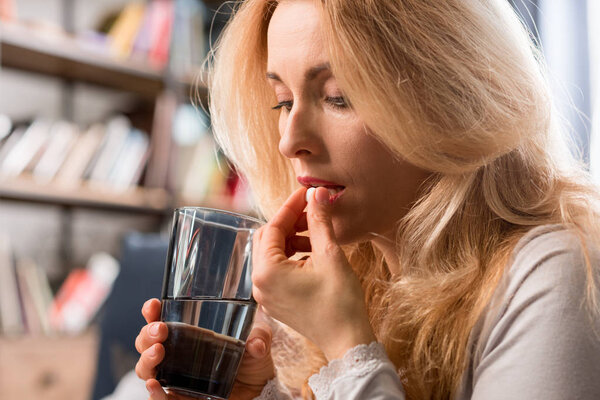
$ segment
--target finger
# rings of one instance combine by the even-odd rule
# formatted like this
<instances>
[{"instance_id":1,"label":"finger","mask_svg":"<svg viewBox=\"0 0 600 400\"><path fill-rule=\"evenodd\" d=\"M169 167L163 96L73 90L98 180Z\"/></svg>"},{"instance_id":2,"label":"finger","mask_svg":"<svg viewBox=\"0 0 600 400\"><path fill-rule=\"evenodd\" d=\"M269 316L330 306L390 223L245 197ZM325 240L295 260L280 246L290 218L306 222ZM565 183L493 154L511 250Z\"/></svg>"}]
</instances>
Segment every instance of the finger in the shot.
<instances>
[{"instance_id":1,"label":"finger","mask_svg":"<svg viewBox=\"0 0 600 400\"><path fill-rule=\"evenodd\" d=\"M154 298L146 301L142 308L142 313L147 323L151 323L160 319L161 307L161 303L159 299Z\"/></svg>"},{"instance_id":2,"label":"finger","mask_svg":"<svg viewBox=\"0 0 600 400\"><path fill-rule=\"evenodd\" d=\"M146 388L148 391L150 395L150 399L153 400L167 400L168 398L167 394L162 387L159 382L155 379L148 379L146 382Z\"/></svg>"},{"instance_id":3,"label":"finger","mask_svg":"<svg viewBox=\"0 0 600 400\"><path fill-rule=\"evenodd\" d=\"M147 349L154 344L163 342L167 338L168 334L168 328L165 323L161 322L153 322L153 323L143 326L139 334L136 338L135 343L136 350L140 353L144 352Z\"/></svg>"},{"instance_id":4,"label":"finger","mask_svg":"<svg viewBox=\"0 0 600 400\"><path fill-rule=\"evenodd\" d=\"M256 359L261 359L265 357L269 354L272 340L272 331L270 326L266 322L260 321L255 321L246 343L246 357L250 357Z\"/></svg>"},{"instance_id":5,"label":"finger","mask_svg":"<svg viewBox=\"0 0 600 400\"><path fill-rule=\"evenodd\" d=\"M311 252L310 238L305 236L296 236L286 239L286 255L288 258L292 256L297 252Z\"/></svg>"},{"instance_id":6,"label":"finger","mask_svg":"<svg viewBox=\"0 0 600 400\"><path fill-rule=\"evenodd\" d=\"M310 241L312 248L312 257L324 257L338 259L338 261L345 260L343 252L339 246L336 239L330 215L329 192L326 188L320 187L316 189L313 197L309 201L307 214L307 218Z\"/></svg>"},{"instance_id":7,"label":"finger","mask_svg":"<svg viewBox=\"0 0 600 400\"><path fill-rule=\"evenodd\" d=\"M164 347L160 344L155 344L142 353L135 367L135 371L139 378L146 380L147 379L155 378L156 374L156 368L161 361L163 360L164 356Z\"/></svg>"},{"instance_id":8,"label":"finger","mask_svg":"<svg viewBox=\"0 0 600 400\"><path fill-rule=\"evenodd\" d=\"M297 232L303 232L307 230L308 230L307 220L307 216L306 212L303 212L300 217L297 221L293 229Z\"/></svg>"},{"instance_id":9,"label":"finger","mask_svg":"<svg viewBox=\"0 0 600 400\"><path fill-rule=\"evenodd\" d=\"M285 238L294 233L294 227L296 223L301 216L303 211L306 206L306 202L305 198L306 188L302 187L297 190L290 196L268 224L264 226L261 242L264 245L263 249L278 249L283 253L285 250Z\"/></svg>"}]
</instances>

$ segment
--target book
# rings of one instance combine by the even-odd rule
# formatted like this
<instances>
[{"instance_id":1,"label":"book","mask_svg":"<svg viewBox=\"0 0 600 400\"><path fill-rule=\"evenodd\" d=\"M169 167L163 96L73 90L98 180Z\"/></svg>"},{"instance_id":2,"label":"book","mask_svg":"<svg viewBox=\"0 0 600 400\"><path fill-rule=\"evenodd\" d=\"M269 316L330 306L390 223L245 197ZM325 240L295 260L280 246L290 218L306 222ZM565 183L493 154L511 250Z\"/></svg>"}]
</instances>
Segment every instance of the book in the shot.
<instances>
[{"instance_id":1,"label":"book","mask_svg":"<svg viewBox=\"0 0 600 400\"><path fill-rule=\"evenodd\" d=\"M35 283L29 280L31 279L27 270L29 267L29 261L25 259L19 259L16 264L16 274L22 306L21 312L26 332L33 335L38 335L43 333L42 322L34 301L34 290L36 290Z\"/></svg>"},{"instance_id":2,"label":"book","mask_svg":"<svg viewBox=\"0 0 600 400\"><path fill-rule=\"evenodd\" d=\"M89 183L93 186L105 186L113 167L117 162L121 149L125 144L129 133L131 129L131 123L125 116L118 116L111 119L106 126L106 131L97 157L89 175Z\"/></svg>"},{"instance_id":3,"label":"book","mask_svg":"<svg viewBox=\"0 0 600 400\"><path fill-rule=\"evenodd\" d=\"M32 175L39 182L46 183L52 180L65 160L69 152L75 143L78 133L78 129L75 124L64 121L58 121L53 124L50 130L50 138L47 146L40 159L34 167Z\"/></svg>"},{"instance_id":4,"label":"book","mask_svg":"<svg viewBox=\"0 0 600 400\"><path fill-rule=\"evenodd\" d=\"M140 130L132 129L129 133L123 147L120 152L108 178L110 186L119 191L121 191L136 185L138 181L148 157L149 140L146 134Z\"/></svg>"},{"instance_id":5,"label":"book","mask_svg":"<svg viewBox=\"0 0 600 400\"><path fill-rule=\"evenodd\" d=\"M21 126L15 128L3 142L2 146L0 149L0 168L7 156L12 150L20 140L25 132L26 128Z\"/></svg>"},{"instance_id":6,"label":"book","mask_svg":"<svg viewBox=\"0 0 600 400\"><path fill-rule=\"evenodd\" d=\"M172 28L174 17L174 2L170 0L153 0L154 4L156 8L155 17L152 23L152 33L150 49L148 56L148 60L150 64L159 69L165 68L168 63L171 39Z\"/></svg>"},{"instance_id":7,"label":"book","mask_svg":"<svg viewBox=\"0 0 600 400\"><path fill-rule=\"evenodd\" d=\"M150 154L145 179L145 186L159 188L168 188L171 184L171 176L173 172L171 167L171 163L173 148L172 137L174 116L177 109L177 99L175 94L170 91L165 91L157 97L156 102L150 142Z\"/></svg>"},{"instance_id":8,"label":"book","mask_svg":"<svg viewBox=\"0 0 600 400\"><path fill-rule=\"evenodd\" d=\"M146 4L145 11L143 18L132 47L132 57L141 59L145 61L150 50L151 44L153 24L158 17L155 15L158 11L154 2L151 1Z\"/></svg>"},{"instance_id":9,"label":"book","mask_svg":"<svg viewBox=\"0 0 600 400\"><path fill-rule=\"evenodd\" d=\"M2 328L2 333L6 335L19 335L23 333L25 328L20 303L20 297L14 260L10 240L7 234L0 233L0 324Z\"/></svg>"},{"instance_id":10,"label":"book","mask_svg":"<svg viewBox=\"0 0 600 400\"><path fill-rule=\"evenodd\" d=\"M49 323L48 315L48 311L53 299L52 293L46 272L36 263L32 260L28 258L24 258L17 261L17 274L20 279L20 287L24 300L23 304L30 303L30 310L26 310L28 326L30 326L29 320L34 319L33 324L38 326L37 332L29 332L34 333L42 333L47 335L52 333ZM29 299L24 299L29 296Z\"/></svg>"},{"instance_id":11,"label":"book","mask_svg":"<svg viewBox=\"0 0 600 400\"><path fill-rule=\"evenodd\" d=\"M12 123L11 119L7 116L3 114L0 114L0 141L1 141L7 137L10 133L12 129Z\"/></svg>"},{"instance_id":12,"label":"book","mask_svg":"<svg viewBox=\"0 0 600 400\"><path fill-rule=\"evenodd\" d=\"M169 65L169 69L173 75L183 80L190 78L200 69L207 53L207 39L205 33L205 22L208 12L204 3L193 0L180 0L175 2L174 19L170 48Z\"/></svg>"},{"instance_id":13,"label":"book","mask_svg":"<svg viewBox=\"0 0 600 400\"><path fill-rule=\"evenodd\" d=\"M10 150L3 160L0 166L0 174L4 176L13 177L17 176L23 172L44 147L49 137L50 121L40 118L34 121L25 131L19 139Z\"/></svg>"},{"instance_id":14,"label":"book","mask_svg":"<svg viewBox=\"0 0 600 400\"><path fill-rule=\"evenodd\" d=\"M145 11L145 7L144 3L134 2L126 5L109 31L108 36L111 41L111 53L119 59L128 59L132 52L134 41L143 21Z\"/></svg>"},{"instance_id":15,"label":"book","mask_svg":"<svg viewBox=\"0 0 600 400\"><path fill-rule=\"evenodd\" d=\"M116 259L106 253L101 252L93 255L89 260L85 269L76 269L71 272L59 290L50 310L50 323L53 328L66 333L75 334L81 333L90 323L110 293L113 284L119 272L119 265Z\"/></svg>"},{"instance_id":16,"label":"book","mask_svg":"<svg viewBox=\"0 0 600 400\"><path fill-rule=\"evenodd\" d=\"M54 181L64 186L76 186L80 185L84 177L87 167L92 163L94 156L97 152L104 137L105 131L105 125L98 123L93 125L83 133L79 133L73 146L68 153L64 162L57 173Z\"/></svg>"}]
</instances>

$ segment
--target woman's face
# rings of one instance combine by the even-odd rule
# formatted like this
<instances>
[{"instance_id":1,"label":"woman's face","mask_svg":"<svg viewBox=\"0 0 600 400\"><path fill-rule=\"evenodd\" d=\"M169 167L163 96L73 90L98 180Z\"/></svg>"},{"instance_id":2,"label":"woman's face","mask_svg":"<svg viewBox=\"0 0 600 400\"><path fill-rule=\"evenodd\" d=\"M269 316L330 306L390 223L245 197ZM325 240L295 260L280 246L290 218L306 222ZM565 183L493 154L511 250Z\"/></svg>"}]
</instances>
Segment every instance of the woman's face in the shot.
<instances>
[{"instance_id":1,"label":"woman's face","mask_svg":"<svg viewBox=\"0 0 600 400\"><path fill-rule=\"evenodd\" d=\"M321 30L320 15L312 0L284 0L276 7L268 28L268 55L267 78L275 93L277 100L274 112L279 113L280 152L291 161L299 182L306 186L327 186L330 190L331 212L334 231L340 244L376 239L378 234L393 240L397 221L405 215L416 196L417 189L428 173L394 157L387 148L371 135L361 119L348 104L329 67L327 54Z\"/></svg>"}]
</instances>

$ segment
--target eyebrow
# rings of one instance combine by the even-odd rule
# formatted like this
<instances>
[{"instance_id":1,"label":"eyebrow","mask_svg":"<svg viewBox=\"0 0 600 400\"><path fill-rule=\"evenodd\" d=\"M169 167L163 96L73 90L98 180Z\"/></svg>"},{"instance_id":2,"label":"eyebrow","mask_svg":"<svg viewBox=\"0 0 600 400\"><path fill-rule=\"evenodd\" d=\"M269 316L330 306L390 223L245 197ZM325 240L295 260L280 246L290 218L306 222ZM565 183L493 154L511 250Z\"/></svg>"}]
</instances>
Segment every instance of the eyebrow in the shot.
<instances>
[{"instance_id":1,"label":"eyebrow","mask_svg":"<svg viewBox=\"0 0 600 400\"><path fill-rule=\"evenodd\" d=\"M322 71L326 70L330 70L330 63L326 62L327 63L320 64L312 67L306 71L304 77L306 81L314 80ZM273 72L267 72L266 75L267 79L277 80L275 81L283 82L279 75Z\"/></svg>"}]
</instances>

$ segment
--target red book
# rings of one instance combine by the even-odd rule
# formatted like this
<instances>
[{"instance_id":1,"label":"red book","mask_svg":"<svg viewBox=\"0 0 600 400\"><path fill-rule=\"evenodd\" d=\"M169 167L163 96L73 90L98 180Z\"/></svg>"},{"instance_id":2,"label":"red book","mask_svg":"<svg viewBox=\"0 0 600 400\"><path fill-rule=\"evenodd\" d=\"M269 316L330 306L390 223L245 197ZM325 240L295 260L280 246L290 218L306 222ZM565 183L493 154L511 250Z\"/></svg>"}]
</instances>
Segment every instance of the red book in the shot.
<instances>
[{"instance_id":1,"label":"red book","mask_svg":"<svg viewBox=\"0 0 600 400\"><path fill-rule=\"evenodd\" d=\"M152 37L149 55L149 60L151 64L158 68L165 68L169 59L169 54L171 39L172 26L174 18L174 2L169 0L154 0L154 14L156 17L153 22L152 31Z\"/></svg>"}]
</instances>

